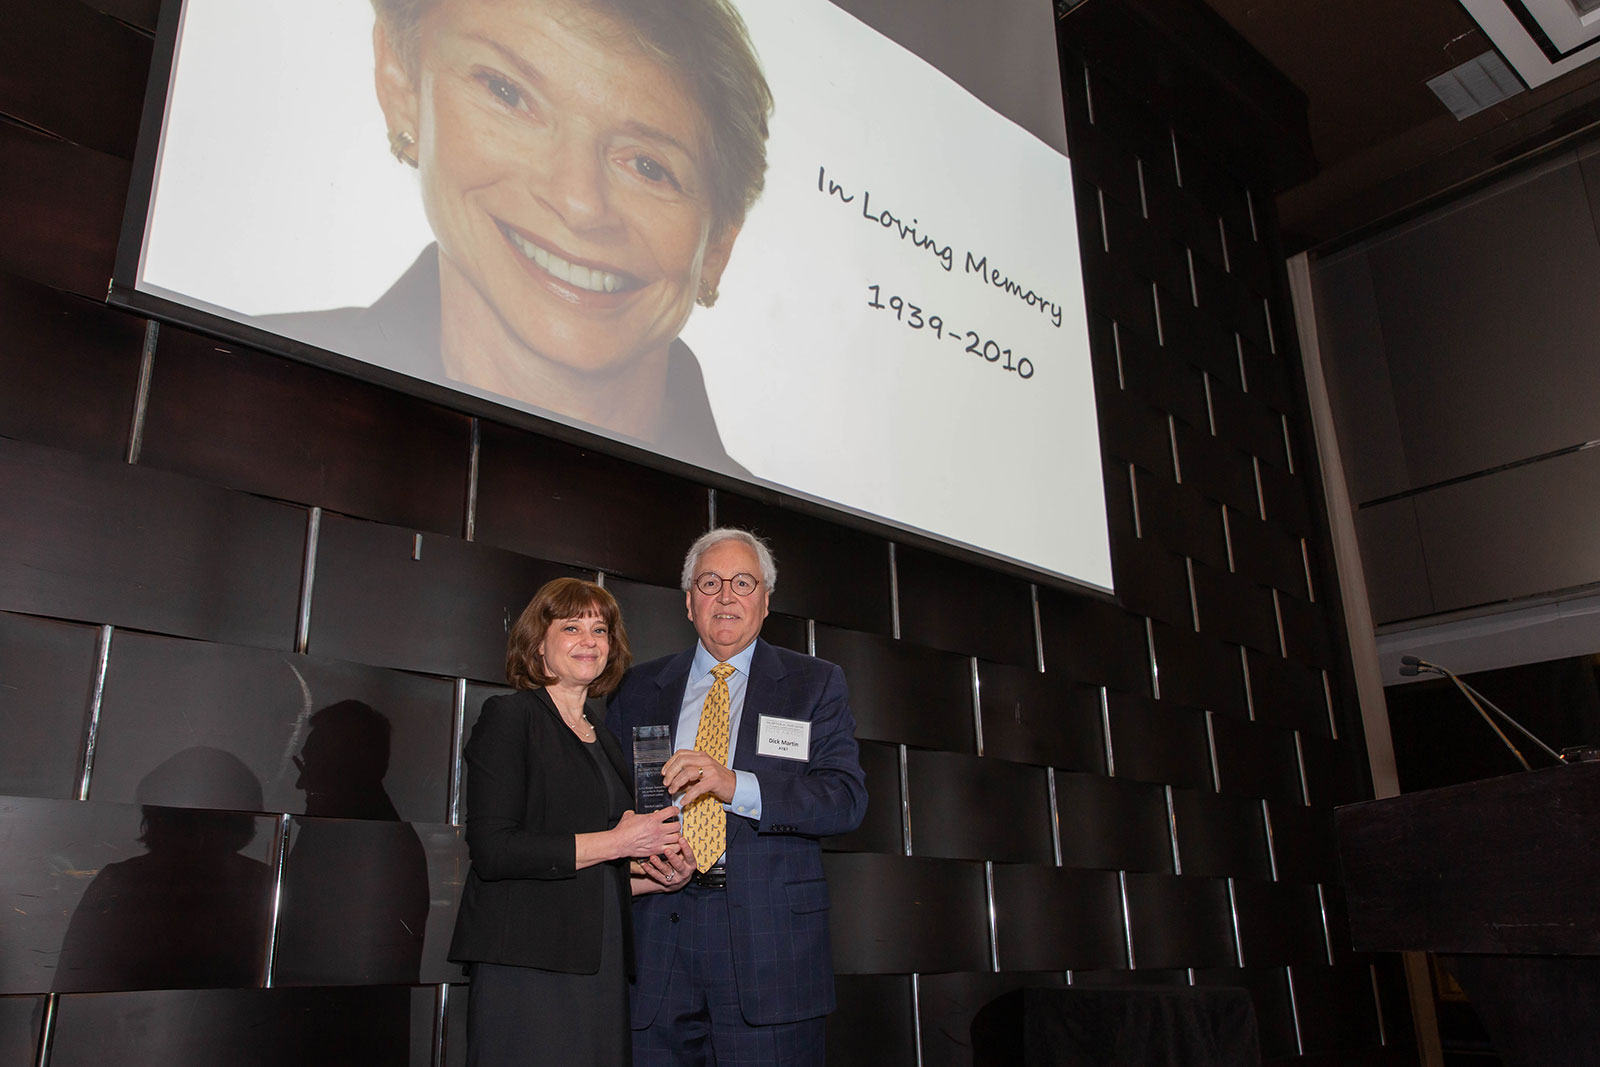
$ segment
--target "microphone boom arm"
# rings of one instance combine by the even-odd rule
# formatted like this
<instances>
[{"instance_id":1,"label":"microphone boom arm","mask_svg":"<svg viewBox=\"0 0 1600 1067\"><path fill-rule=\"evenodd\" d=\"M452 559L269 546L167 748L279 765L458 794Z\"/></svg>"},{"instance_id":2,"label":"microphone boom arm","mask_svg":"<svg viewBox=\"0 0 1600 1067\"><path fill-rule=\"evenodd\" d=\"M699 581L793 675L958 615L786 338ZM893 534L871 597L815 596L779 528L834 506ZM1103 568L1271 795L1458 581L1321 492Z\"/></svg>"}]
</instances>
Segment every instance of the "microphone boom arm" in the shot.
<instances>
[{"instance_id":1,"label":"microphone boom arm","mask_svg":"<svg viewBox=\"0 0 1600 1067\"><path fill-rule=\"evenodd\" d=\"M1479 713L1482 718L1499 737L1502 742L1511 752L1525 770L1531 770L1531 766L1516 746L1507 736L1465 684L1452 672L1445 672L1447 677L1452 681L1465 697Z\"/></svg>"}]
</instances>

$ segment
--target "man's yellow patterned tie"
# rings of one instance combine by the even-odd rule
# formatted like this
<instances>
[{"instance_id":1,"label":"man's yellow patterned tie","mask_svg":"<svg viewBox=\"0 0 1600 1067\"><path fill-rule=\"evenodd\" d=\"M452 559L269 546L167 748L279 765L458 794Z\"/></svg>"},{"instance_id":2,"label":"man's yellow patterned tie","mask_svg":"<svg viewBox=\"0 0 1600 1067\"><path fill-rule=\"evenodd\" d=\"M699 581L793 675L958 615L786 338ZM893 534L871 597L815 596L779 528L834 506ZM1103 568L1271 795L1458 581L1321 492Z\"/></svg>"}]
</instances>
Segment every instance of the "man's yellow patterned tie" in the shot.
<instances>
[{"instance_id":1,"label":"man's yellow patterned tie","mask_svg":"<svg viewBox=\"0 0 1600 1067\"><path fill-rule=\"evenodd\" d=\"M714 794L706 793L690 804L684 813L684 836L693 850L698 870L703 872L714 866L726 850L726 813L720 800ZM727 663L720 663L712 669L715 681L704 702L695 740L695 749L726 766L728 762L731 700L727 679L736 669Z\"/></svg>"}]
</instances>

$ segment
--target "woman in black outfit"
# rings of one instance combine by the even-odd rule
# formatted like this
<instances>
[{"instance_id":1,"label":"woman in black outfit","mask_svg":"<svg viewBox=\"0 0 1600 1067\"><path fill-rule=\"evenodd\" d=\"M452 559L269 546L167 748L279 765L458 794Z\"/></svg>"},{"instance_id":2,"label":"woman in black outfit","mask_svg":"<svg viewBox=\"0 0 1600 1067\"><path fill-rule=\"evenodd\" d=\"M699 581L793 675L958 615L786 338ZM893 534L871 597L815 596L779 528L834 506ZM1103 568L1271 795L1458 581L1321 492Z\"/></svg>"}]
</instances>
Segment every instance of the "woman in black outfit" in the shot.
<instances>
[{"instance_id":1,"label":"woman in black outfit","mask_svg":"<svg viewBox=\"0 0 1600 1067\"><path fill-rule=\"evenodd\" d=\"M467 745L467 839L471 861L449 958L470 964L468 1063L476 1065L544 1063L615 1065L631 1061L626 979L633 965L628 893L681 888L694 864L684 854L674 807L647 814L633 813L620 742L603 726L604 708L596 699L616 686L631 657L615 598L593 583L562 577L543 586L518 619L507 645L507 678L517 692L487 700Z\"/></svg>"}]
</instances>

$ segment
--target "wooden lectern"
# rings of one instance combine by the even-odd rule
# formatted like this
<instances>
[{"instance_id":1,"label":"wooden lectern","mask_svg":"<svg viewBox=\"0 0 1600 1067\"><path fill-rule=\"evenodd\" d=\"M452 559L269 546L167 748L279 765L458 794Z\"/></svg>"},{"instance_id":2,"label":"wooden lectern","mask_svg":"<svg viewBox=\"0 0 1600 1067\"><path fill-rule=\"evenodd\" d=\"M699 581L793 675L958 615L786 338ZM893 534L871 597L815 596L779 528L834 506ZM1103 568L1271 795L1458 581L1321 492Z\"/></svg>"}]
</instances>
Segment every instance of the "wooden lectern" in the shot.
<instances>
[{"instance_id":1,"label":"wooden lectern","mask_svg":"<svg viewBox=\"0 0 1600 1067\"><path fill-rule=\"evenodd\" d=\"M1336 808L1335 822L1345 879L1353 947L1359 951L1420 950L1459 958L1444 961L1464 986L1507 1065L1600 1064L1600 958L1600 935L1600 762L1564 765Z\"/></svg>"}]
</instances>

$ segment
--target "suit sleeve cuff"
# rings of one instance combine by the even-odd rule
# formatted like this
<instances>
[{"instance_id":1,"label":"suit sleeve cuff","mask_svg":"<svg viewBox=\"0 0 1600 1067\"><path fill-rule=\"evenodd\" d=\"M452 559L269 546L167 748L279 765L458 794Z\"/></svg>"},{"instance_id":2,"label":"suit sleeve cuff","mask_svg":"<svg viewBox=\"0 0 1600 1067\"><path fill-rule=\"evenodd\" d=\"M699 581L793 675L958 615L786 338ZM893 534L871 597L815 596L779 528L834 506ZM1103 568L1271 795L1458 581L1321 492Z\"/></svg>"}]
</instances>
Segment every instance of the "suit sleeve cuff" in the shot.
<instances>
[{"instance_id":1,"label":"suit sleeve cuff","mask_svg":"<svg viewBox=\"0 0 1600 1067\"><path fill-rule=\"evenodd\" d=\"M759 781L751 771L735 770L736 786L732 800L723 807L729 812L758 822L761 817L762 805Z\"/></svg>"}]
</instances>

